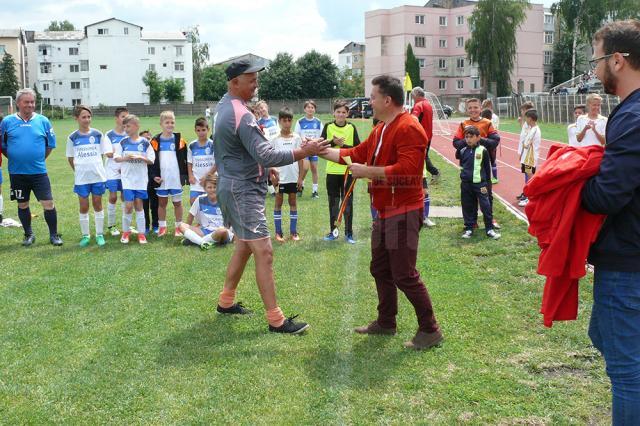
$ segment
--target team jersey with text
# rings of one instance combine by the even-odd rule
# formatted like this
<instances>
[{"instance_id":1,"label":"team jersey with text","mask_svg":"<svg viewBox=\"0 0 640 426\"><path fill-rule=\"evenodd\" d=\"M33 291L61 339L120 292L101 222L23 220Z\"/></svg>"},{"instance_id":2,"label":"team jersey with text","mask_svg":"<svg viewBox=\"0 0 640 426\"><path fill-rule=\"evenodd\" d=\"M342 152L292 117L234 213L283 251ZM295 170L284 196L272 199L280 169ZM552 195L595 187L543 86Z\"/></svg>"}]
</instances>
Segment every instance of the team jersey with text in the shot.
<instances>
[{"instance_id":1,"label":"team jersey with text","mask_svg":"<svg viewBox=\"0 0 640 426\"><path fill-rule=\"evenodd\" d=\"M200 181L209 171L215 165L215 159L213 149L213 142L208 138L204 145L201 145L198 140L194 140L188 145L187 158L188 163L192 164L192 171L197 183L190 185L190 191L199 191L204 192L204 188L200 185Z\"/></svg>"},{"instance_id":2,"label":"team jersey with text","mask_svg":"<svg viewBox=\"0 0 640 426\"><path fill-rule=\"evenodd\" d=\"M297 133L303 140L306 138L313 139L318 139L321 135L323 126L321 121L318 118L314 117L310 119L303 117L297 121L295 126L294 133Z\"/></svg>"},{"instance_id":3,"label":"team jersey with text","mask_svg":"<svg viewBox=\"0 0 640 426\"><path fill-rule=\"evenodd\" d=\"M281 135L270 141L276 150L282 150L291 151L300 147L302 143L300 136L294 133L285 138ZM288 165L278 167L279 175L279 182L282 184L293 183L297 183L299 175L298 161Z\"/></svg>"},{"instance_id":4,"label":"team jersey with text","mask_svg":"<svg viewBox=\"0 0 640 426\"><path fill-rule=\"evenodd\" d=\"M260 127L267 138L270 141L276 137L280 134L280 129L277 120L273 117L268 117L266 118L260 118L257 122Z\"/></svg>"},{"instance_id":5,"label":"team jersey with text","mask_svg":"<svg viewBox=\"0 0 640 426\"><path fill-rule=\"evenodd\" d=\"M159 141L160 171L162 181L158 189L178 189L182 188L180 177L180 172L177 159L176 150L175 139L173 136L166 138L160 136Z\"/></svg>"},{"instance_id":6,"label":"team jersey with text","mask_svg":"<svg viewBox=\"0 0 640 426\"><path fill-rule=\"evenodd\" d=\"M201 227L213 231L224 226L224 222L222 212L218 204L211 201L206 194L196 198L189 211L189 212L195 219L199 223Z\"/></svg>"},{"instance_id":7,"label":"team jersey with text","mask_svg":"<svg viewBox=\"0 0 640 426\"><path fill-rule=\"evenodd\" d=\"M123 189L132 190L147 190L148 178L148 168L147 163L140 159L129 161L125 161L121 163L121 177ZM130 137L124 137L119 144L115 145L114 158L123 157L129 155L139 155L146 158L151 161L155 161L155 153L152 146L147 139L141 137L133 141Z\"/></svg>"},{"instance_id":8,"label":"team jersey with text","mask_svg":"<svg viewBox=\"0 0 640 426\"><path fill-rule=\"evenodd\" d=\"M0 138L3 154L9 159L8 174L47 174L45 161L47 149L52 149L56 147L56 138L51 124L47 117L34 112L29 120L25 120L17 113L5 117L0 124Z\"/></svg>"},{"instance_id":9,"label":"team jersey with text","mask_svg":"<svg viewBox=\"0 0 640 426\"><path fill-rule=\"evenodd\" d=\"M112 146L108 139L104 138L101 132L92 128L85 134L77 130L70 134L67 140L66 149L66 156L73 159L75 172L74 173L74 181L75 185L82 185L107 181L106 172L102 159L102 154L112 153Z\"/></svg>"},{"instance_id":10,"label":"team jersey with text","mask_svg":"<svg viewBox=\"0 0 640 426\"><path fill-rule=\"evenodd\" d=\"M120 179L120 163L115 162L113 158L107 157L105 161L105 168L107 177L107 181L108 180ZM120 141L128 135L124 134L118 134L114 128L106 133L104 137L110 143L112 148L112 152L115 152L115 145L119 144Z\"/></svg>"}]
</instances>

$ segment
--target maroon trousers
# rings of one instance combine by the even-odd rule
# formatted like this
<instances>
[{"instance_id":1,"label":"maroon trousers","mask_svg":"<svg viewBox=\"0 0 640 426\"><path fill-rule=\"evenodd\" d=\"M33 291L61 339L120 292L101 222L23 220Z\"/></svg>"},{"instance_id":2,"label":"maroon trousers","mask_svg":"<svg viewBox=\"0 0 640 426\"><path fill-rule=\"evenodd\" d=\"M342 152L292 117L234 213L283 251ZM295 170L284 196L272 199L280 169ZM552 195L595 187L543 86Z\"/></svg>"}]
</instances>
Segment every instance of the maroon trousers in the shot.
<instances>
[{"instance_id":1,"label":"maroon trousers","mask_svg":"<svg viewBox=\"0 0 640 426\"><path fill-rule=\"evenodd\" d=\"M419 234L422 226L422 210L415 210L406 213L383 219L377 217L373 224L371 243L372 257L370 267L370 271L375 280L379 299L377 320L380 326L386 328L396 328L397 302L397 289L403 292L415 309L420 331L428 333L437 331L439 327L434 314L432 304L426 288L416 267Z\"/></svg>"}]
</instances>

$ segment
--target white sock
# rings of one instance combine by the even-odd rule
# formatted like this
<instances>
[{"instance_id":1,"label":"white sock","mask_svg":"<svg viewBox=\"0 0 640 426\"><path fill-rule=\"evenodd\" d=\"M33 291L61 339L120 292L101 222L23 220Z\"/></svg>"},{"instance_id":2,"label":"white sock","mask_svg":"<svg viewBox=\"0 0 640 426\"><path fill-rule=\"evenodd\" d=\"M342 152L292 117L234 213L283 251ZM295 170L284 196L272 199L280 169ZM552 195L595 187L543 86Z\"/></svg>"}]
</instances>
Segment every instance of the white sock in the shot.
<instances>
[{"instance_id":1,"label":"white sock","mask_svg":"<svg viewBox=\"0 0 640 426\"><path fill-rule=\"evenodd\" d=\"M113 204L109 203L108 206L107 211L107 215L108 227L110 227L115 226L116 220L116 204Z\"/></svg>"},{"instance_id":2,"label":"white sock","mask_svg":"<svg viewBox=\"0 0 640 426\"><path fill-rule=\"evenodd\" d=\"M203 242L203 238L199 236L196 232L190 229L188 229L183 232L185 238L186 238L190 241L200 246Z\"/></svg>"},{"instance_id":3,"label":"white sock","mask_svg":"<svg viewBox=\"0 0 640 426\"><path fill-rule=\"evenodd\" d=\"M158 223L159 227L163 228L162 227L166 228L167 227L167 223L166 220L164 221L159 221Z\"/></svg>"},{"instance_id":4,"label":"white sock","mask_svg":"<svg viewBox=\"0 0 640 426\"><path fill-rule=\"evenodd\" d=\"M175 228L176 230L180 230L180 225L182 224L181 220L180 222L176 221L175 224Z\"/></svg>"},{"instance_id":5,"label":"white sock","mask_svg":"<svg viewBox=\"0 0 640 426\"><path fill-rule=\"evenodd\" d=\"M317 192L318 188L318 184L317 183L313 183L315 184L312 184L312 192Z\"/></svg>"},{"instance_id":6,"label":"white sock","mask_svg":"<svg viewBox=\"0 0 640 426\"><path fill-rule=\"evenodd\" d=\"M94 211L94 219L95 223L96 235L102 235L104 230L104 212L103 210L101 211Z\"/></svg>"},{"instance_id":7,"label":"white sock","mask_svg":"<svg viewBox=\"0 0 640 426\"><path fill-rule=\"evenodd\" d=\"M3 197L1 193L0 195L0 214L4 213L3 212Z\"/></svg>"},{"instance_id":8,"label":"white sock","mask_svg":"<svg viewBox=\"0 0 640 426\"><path fill-rule=\"evenodd\" d=\"M144 211L136 211L136 221L137 229L140 235L144 235L146 231L146 229Z\"/></svg>"},{"instance_id":9,"label":"white sock","mask_svg":"<svg viewBox=\"0 0 640 426\"><path fill-rule=\"evenodd\" d=\"M273 194L275 193L275 189L273 185L268 185L268 188L269 194Z\"/></svg>"},{"instance_id":10,"label":"white sock","mask_svg":"<svg viewBox=\"0 0 640 426\"><path fill-rule=\"evenodd\" d=\"M81 232L83 236L87 236L90 234L89 227L89 215L88 213L84 214L80 213L79 216L79 220L80 224Z\"/></svg>"},{"instance_id":11,"label":"white sock","mask_svg":"<svg viewBox=\"0 0 640 426\"><path fill-rule=\"evenodd\" d=\"M213 237L215 232L216 231L212 232L203 237L202 239L204 243L212 243L213 241Z\"/></svg>"},{"instance_id":12,"label":"white sock","mask_svg":"<svg viewBox=\"0 0 640 426\"><path fill-rule=\"evenodd\" d=\"M122 224L122 228L124 232L129 232L130 230L132 219L132 213L125 213L123 209Z\"/></svg>"}]
</instances>

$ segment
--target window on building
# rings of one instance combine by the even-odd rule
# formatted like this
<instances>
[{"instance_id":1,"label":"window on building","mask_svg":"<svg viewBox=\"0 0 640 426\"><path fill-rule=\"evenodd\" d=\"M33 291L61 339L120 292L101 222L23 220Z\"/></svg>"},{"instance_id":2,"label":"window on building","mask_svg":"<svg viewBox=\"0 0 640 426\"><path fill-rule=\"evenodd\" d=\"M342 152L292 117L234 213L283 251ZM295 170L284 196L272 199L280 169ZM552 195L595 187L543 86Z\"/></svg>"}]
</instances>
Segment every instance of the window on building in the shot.
<instances>
[{"instance_id":1,"label":"window on building","mask_svg":"<svg viewBox=\"0 0 640 426\"><path fill-rule=\"evenodd\" d=\"M358 63L359 61L359 56L355 56L354 55L353 60L354 63Z\"/></svg>"},{"instance_id":2,"label":"window on building","mask_svg":"<svg viewBox=\"0 0 640 426\"><path fill-rule=\"evenodd\" d=\"M550 65L552 62L552 51L544 51L543 64L546 65Z\"/></svg>"},{"instance_id":3,"label":"window on building","mask_svg":"<svg viewBox=\"0 0 640 426\"><path fill-rule=\"evenodd\" d=\"M148 47L148 54L151 55L155 55L155 47Z\"/></svg>"},{"instance_id":4,"label":"window on building","mask_svg":"<svg viewBox=\"0 0 640 426\"><path fill-rule=\"evenodd\" d=\"M98 28L97 30L97 34L100 35L108 35L109 33L109 32L108 28Z\"/></svg>"},{"instance_id":5,"label":"window on building","mask_svg":"<svg viewBox=\"0 0 640 426\"><path fill-rule=\"evenodd\" d=\"M41 63L40 64L40 73L45 74L51 73L51 63L47 62L43 62Z\"/></svg>"},{"instance_id":6,"label":"window on building","mask_svg":"<svg viewBox=\"0 0 640 426\"><path fill-rule=\"evenodd\" d=\"M83 79L82 83L82 87L85 88L89 88L89 80L87 79Z\"/></svg>"},{"instance_id":7,"label":"window on building","mask_svg":"<svg viewBox=\"0 0 640 426\"><path fill-rule=\"evenodd\" d=\"M73 65L70 65L70 72L74 73L75 72L79 72L80 66L77 64Z\"/></svg>"},{"instance_id":8,"label":"window on building","mask_svg":"<svg viewBox=\"0 0 640 426\"><path fill-rule=\"evenodd\" d=\"M457 58L456 63L456 67L459 69L464 68L465 64L465 58L463 57L461 58Z\"/></svg>"},{"instance_id":9,"label":"window on building","mask_svg":"<svg viewBox=\"0 0 640 426\"><path fill-rule=\"evenodd\" d=\"M457 25L459 26L464 25L464 16L460 15L462 16L457 16Z\"/></svg>"},{"instance_id":10,"label":"window on building","mask_svg":"<svg viewBox=\"0 0 640 426\"><path fill-rule=\"evenodd\" d=\"M61 81L59 81L59 85L62 85L64 83Z\"/></svg>"},{"instance_id":11,"label":"window on building","mask_svg":"<svg viewBox=\"0 0 640 426\"><path fill-rule=\"evenodd\" d=\"M346 62L348 65L351 64L351 58L350 56L346 56Z\"/></svg>"},{"instance_id":12,"label":"window on building","mask_svg":"<svg viewBox=\"0 0 640 426\"><path fill-rule=\"evenodd\" d=\"M446 90L447 82L446 80L439 80L438 85L439 89L442 90Z\"/></svg>"},{"instance_id":13,"label":"window on building","mask_svg":"<svg viewBox=\"0 0 640 426\"><path fill-rule=\"evenodd\" d=\"M530 92L533 93L535 92L535 85L536 84L532 83L530 85Z\"/></svg>"},{"instance_id":14,"label":"window on building","mask_svg":"<svg viewBox=\"0 0 640 426\"><path fill-rule=\"evenodd\" d=\"M175 46L176 53L176 56L182 56L183 54L183 47L181 46Z\"/></svg>"},{"instance_id":15,"label":"window on building","mask_svg":"<svg viewBox=\"0 0 640 426\"><path fill-rule=\"evenodd\" d=\"M464 37L457 37L456 40L456 44L458 48L463 47L464 47Z\"/></svg>"},{"instance_id":16,"label":"window on building","mask_svg":"<svg viewBox=\"0 0 640 426\"><path fill-rule=\"evenodd\" d=\"M167 65L166 63L165 63L163 63L163 67L165 67L166 69Z\"/></svg>"},{"instance_id":17,"label":"window on building","mask_svg":"<svg viewBox=\"0 0 640 426\"><path fill-rule=\"evenodd\" d=\"M447 17L445 16L440 16L439 19L439 25L442 26L447 26Z\"/></svg>"},{"instance_id":18,"label":"window on building","mask_svg":"<svg viewBox=\"0 0 640 426\"><path fill-rule=\"evenodd\" d=\"M418 58L419 67L421 68L425 68L425 58Z\"/></svg>"},{"instance_id":19,"label":"window on building","mask_svg":"<svg viewBox=\"0 0 640 426\"><path fill-rule=\"evenodd\" d=\"M47 55L49 51L48 46L44 45L40 45L38 49L39 54L43 55Z\"/></svg>"},{"instance_id":20,"label":"window on building","mask_svg":"<svg viewBox=\"0 0 640 426\"><path fill-rule=\"evenodd\" d=\"M88 60L81 60L80 63L80 71L89 71L89 64Z\"/></svg>"},{"instance_id":21,"label":"window on building","mask_svg":"<svg viewBox=\"0 0 640 426\"><path fill-rule=\"evenodd\" d=\"M553 44L554 42L554 33L551 31L545 31L544 34L544 43L547 44Z\"/></svg>"},{"instance_id":22,"label":"window on building","mask_svg":"<svg viewBox=\"0 0 640 426\"><path fill-rule=\"evenodd\" d=\"M544 23L547 24L553 24L554 22L554 18L552 14L545 14L544 17Z\"/></svg>"},{"instance_id":23,"label":"window on building","mask_svg":"<svg viewBox=\"0 0 640 426\"><path fill-rule=\"evenodd\" d=\"M70 47L69 50L69 54L70 56L74 56L79 54L79 49L76 47Z\"/></svg>"},{"instance_id":24,"label":"window on building","mask_svg":"<svg viewBox=\"0 0 640 426\"><path fill-rule=\"evenodd\" d=\"M156 71L156 65L154 64L149 64L149 71Z\"/></svg>"},{"instance_id":25,"label":"window on building","mask_svg":"<svg viewBox=\"0 0 640 426\"><path fill-rule=\"evenodd\" d=\"M51 105L51 99L47 97L43 98L41 99L43 99L43 103L46 105Z\"/></svg>"},{"instance_id":26,"label":"window on building","mask_svg":"<svg viewBox=\"0 0 640 426\"><path fill-rule=\"evenodd\" d=\"M77 99L72 99L72 106L80 105L82 103L81 100L82 99L75 98Z\"/></svg>"},{"instance_id":27,"label":"window on building","mask_svg":"<svg viewBox=\"0 0 640 426\"><path fill-rule=\"evenodd\" d=\"M446 48L447 46L447 40L445 39L440 39L439 42L439 47L442 48Z\"/></svg>"},{"instance_id":28,"label":"window on building","mask_svg":"<svg viewBox=\"0 0 640 426\"><path fill-rule=\"evenodd\" d=\"M447 68L447 64L446 59L441 58L438 62L439 69L443 70Z\"/></svg>"},{"instance_id":29,"label":"window on building","mask_svg":"<svg viewBox=\"0 0 640 426\"><path fill-rule=\"evenodd\" d=\"M177 71L184 71L184 62L175 62L174 65L174 70Z\"/></svg>"},{"instance_id":30,"label":"window on building","mask_svg":"<svg viewBox=\"0 0 640 426\"><path fill-rule=\"evenodd\" d=\"M553 83L553 73L551 72L545 72L544 75L544 85L552 85Z\"/></svg>"},{"instance_id":31,"label":"window on building","mask_svg":"<svg viewBox=\"0 0 640 426\"><path fill-rule=\"evenodd\" d=\"M80 82L71 82L71 89L80 89Z\"/></svg>"},{"instance_id":32,"label":"window on building","mask_svg":"<svg viewBox=\"0 0 640 426\"><path fill-rule=\"evenodd\" d=\"M426 44L424 36L416 36L415 39L415 47L422 48L424 48Z\"/></svg>"},{"instance_id":33,"label":"window on building","mask_svg":"<svg viewBox=\"0 0 640 426\"><path fill-rule=\"evenodd\" d=\"M51 88L50 87L49 83L43 83L42 85L42 89L43 91L47 91Z\"/></svg>"},{"instance_id":34,"label":"window on building","mask_svg":"<svg viewBox=\"0 0 640 426\"><path fill-rule=\"evenodd\" d=\"M472 78L472 86L474 90L476 90L480 89L480 82L479 78Z\"/></svg>"},{"instance_id":35,"label":"window on building","mask_svg":"<svg viewBox=\"0 0 640 426\"><path fill-rule=\"evenodd\" d=\"M163 48L163 51L166 50L166 46L163 46L162 50Z\"/></svg>"},{"instance_id":36,"label":"window on building","mask_svg":"<svg viewBox=\"0 0 640 426\"><path fill-rule=\"evenodd\" d=\"M102 70L106 70L107 69L107 65L101 65L98 67Z\"/></svg>"},{"instance_id":37,"label":"window on building","mask_svg":"<svg viewBox=\"0 0 640 426\"><path fill-rule=\"evenodd\" d=\"M415 23L423 25L424 23L425 15L415 15Z\"/></svg>"},{"instance_id":38,"label":"window on building","mask_svg":"<svg viewBox=\"0 0 640 426\"><path fill-rule=\"evenodd\" d=\"M58 64L58 67L61 68L62 66L62 64Z\"/></svg>"},{"instance_id":39,"label":"window on building","mask_svg":"<svg viewBox=\"0 0 640 426\"><path fill-rule=\"evenodd\" d=\"M124 27L123 29L124 35L128 35L129 33L129 29L128 27Z\"/></svg>"},{"instance_id":40,"label":"window on building","mask_svg":"<svg viewBox=\"0 0 640 426\"><path fill-rule=\"evenodd\" d=\"M457 90L463 90L464 88L464 80L460 79L458 79L456 83L456 86Z\"/></svg>"}]
</instances>

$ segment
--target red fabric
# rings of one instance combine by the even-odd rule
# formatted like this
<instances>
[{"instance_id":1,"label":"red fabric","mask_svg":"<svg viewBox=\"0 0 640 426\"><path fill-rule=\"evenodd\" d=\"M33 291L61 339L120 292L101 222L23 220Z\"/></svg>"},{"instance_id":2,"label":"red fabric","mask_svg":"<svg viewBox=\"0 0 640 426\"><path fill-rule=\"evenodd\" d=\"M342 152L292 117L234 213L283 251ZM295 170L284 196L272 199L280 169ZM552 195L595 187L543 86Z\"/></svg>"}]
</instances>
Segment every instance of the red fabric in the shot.
<instances>
[{"instance_id":1,"label":"red fabric","mask_svg":"<svg viewBox=\"0 0 640 426\"><path fill-rule=\"evenodd\" d=\"M433 131L433 109L431 105L427 99L423 99L415 104L411 112L412 115L420 119L420 123L425 131L428 141L428 147L430 144L432 139Z\"/></svg>"},{"instance_id":2,"label":"red fabric","mask_svg":"<svg viewBox=\"0 0 640 426\"><path fill-rule=\"evenodd\" d=\"M424 197L422 187L422 179L426 150L427 140L425 132L421 125L406 111L397 116L386 128L382 136L383 122L374 127L366 140L353 148L340 150L340 163L345 164L343 159L346 155L351 157L352 162L374 166L385 166L385 177L372 180L370 190L373 205L382 219L415 210L422 209L424 205ZM373 158L381 137L382 143L378 155Z\"/></svg>"},{"instance_id":3,"label":"red fabric","mask_svg":"<svg viewBox=\"0 0 640 426\"><path fill-rule=\"evenodd\" d=\"M598 173L604 150L602 146L592 146L580 148L562 145L552 147L547 159L525 187L524 192L529 201L525 209L529 222L529 233L538 239L538 244L541 249L537 272L547 277L543 294L541 312L544 317L544 325L551 328L553 321L577 319L578 303L578 280L585 275L586 258L590 247L597 237L605 216L590 213L581 207L581 191L587 179Z\"/></svg>"}]
</instances>

